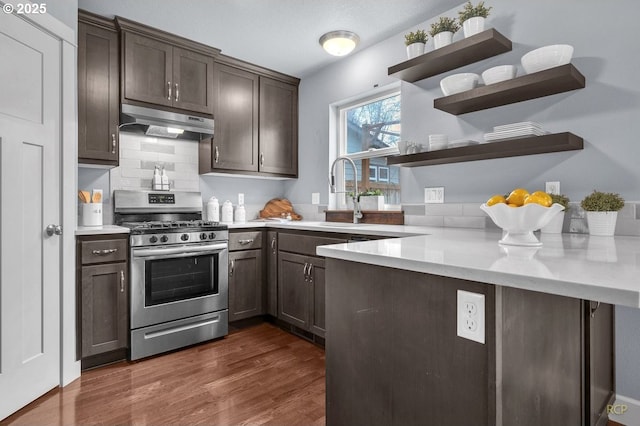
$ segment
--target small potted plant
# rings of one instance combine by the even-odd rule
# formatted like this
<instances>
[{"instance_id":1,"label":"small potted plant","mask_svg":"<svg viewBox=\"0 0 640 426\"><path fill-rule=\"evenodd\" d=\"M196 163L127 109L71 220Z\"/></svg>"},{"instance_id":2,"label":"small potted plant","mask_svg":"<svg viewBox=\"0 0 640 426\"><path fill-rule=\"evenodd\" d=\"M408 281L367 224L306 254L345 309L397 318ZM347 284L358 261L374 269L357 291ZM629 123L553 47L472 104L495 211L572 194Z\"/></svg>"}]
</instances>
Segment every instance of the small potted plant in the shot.
<instances>
[{"instance_id":1,"label":"small potted plant","mask_svg":"<svg viewBox=\"0 0 640 426\"><path fill-rule=\"evenodd\" d=\"M438 22L431 24L431 28L429 32L433 39L434 43L434 48L437 49L443 47L452 43L452 39L455 32L457 32L460 28L456 20L448 17L440 17Z\"/></svg>"},{"instance_id":2,"label":"small potted plant","mask_svg":"<svg viewBox=\"0 0 640 426\"><path fill-rule=\"evenodd\" d=\"M548 224L542 227L541 230L542 233L549 233L556 234L561 233L564 221L565 213L569 210L570 206L569 203L570 201L568 197L564 195L550 194L552 200L552 204L560 204L564 209L556 214Z\"/></svg>"},{"instance_id":3,"label":"small potted plant","mask_svg":"<svg viewBox=\"0 0 640 426\"><path fill-rule=\"evenodd\" d=\"M384 210L384 197L383 192L379 189L367 189L358 193L358 200L360 207L361 211L369 211ZM352 193L348 193L349 197L347 199L347 208L353 210Z\"/></svg>"},{"instance_id":4,"label":"small potted plant","mask_svg":"<svg viewBox=\"0 0 640 426\"><path fill-rule=\"evenodd\" d=\"M484 1L479 2L475 7L469 0L464 6L462 10L458 12L459 16L459 21L463 28L465 38L472 36L483 31L485 26L485 19L487 18L492 7L484 7Z\"/></svg>"},{"instance_id":5,"label":"small potted plant","mask_svg":"<svg viewBox=\"0 0 640 426\"><path fill-rule=\"evenodd\" d=\"M424 54L425 49L425 45L428 39L427 33L423 30L416 30L415 32L411 32L405 35L405 43L407 50L407 55L409 59L419 56Z\"/></svg>"},{"instance_id":6,"label":"small potted plant","mask_svg":"<svg viewBox=\"0 0 640 426\"><path fill-rule=\"evenodd\" d=\"M613 236L617 219L617 212L623 208L625 204L624 200L618 193L607 193L594 190L591 194L585 197L581 203L581 207L587 212L587 221L590 235L605 236Z\"/></svg>"}]
</instances>

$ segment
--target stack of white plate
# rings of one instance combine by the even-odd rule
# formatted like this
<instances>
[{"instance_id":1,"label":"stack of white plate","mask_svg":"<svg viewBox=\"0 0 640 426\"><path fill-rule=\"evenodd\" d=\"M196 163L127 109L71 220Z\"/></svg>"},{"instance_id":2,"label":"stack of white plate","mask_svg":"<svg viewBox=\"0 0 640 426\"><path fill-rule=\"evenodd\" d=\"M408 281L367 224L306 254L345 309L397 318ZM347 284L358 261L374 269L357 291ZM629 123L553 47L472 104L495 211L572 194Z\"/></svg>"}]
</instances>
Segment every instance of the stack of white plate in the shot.
<instances>
[{"instance_id":1,"label":"stack of white plate","mask_svg":"<svg viewBox=\"0 0 640 426\"><path fill-rule=\"evenodd\" d=\"M506 139L511 139L535 136L539 136L547 134L549 132L544 131L539 123L528 121L526 122L522 122L503 125L494 127L493 132L484 134L484 140L487 142L496 141Z\"/></svg>"}]
</instances>

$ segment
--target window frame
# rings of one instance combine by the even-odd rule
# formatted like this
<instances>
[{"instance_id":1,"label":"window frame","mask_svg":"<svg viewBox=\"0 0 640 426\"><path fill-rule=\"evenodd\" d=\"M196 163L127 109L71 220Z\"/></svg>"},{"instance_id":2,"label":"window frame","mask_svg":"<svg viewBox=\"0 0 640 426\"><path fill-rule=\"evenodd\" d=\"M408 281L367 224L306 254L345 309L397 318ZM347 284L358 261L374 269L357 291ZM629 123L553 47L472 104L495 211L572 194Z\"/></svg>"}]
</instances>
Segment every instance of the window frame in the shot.
<instances>
[{"instance_id":1,"label":"window frame","mask_svg":"<svg viewBox=\"0 0 640 426\"><path fill-rule=\"evenodd\" d=\"M333 136L331 145L330 160L332 161L341 156L347 157L354 161L359 160L365 160L399 154L398 147L379 148L347 154L346 151L347 135L348 129L346 125L347 117L347 110L368 104L398 95L402 103L401 83L395 83L381 88L377 88L372 91L358 95L346 100L330 105L330 131ZM347 209L346 194L340 191L345 191L345 182L344 163L336 165L335 175L338 193L333 197L329 196L329 208ZM365 182L362 176L360 176L361 182ZM367 167L371 164L367 160Z\"/></svg>"}]
</instances>

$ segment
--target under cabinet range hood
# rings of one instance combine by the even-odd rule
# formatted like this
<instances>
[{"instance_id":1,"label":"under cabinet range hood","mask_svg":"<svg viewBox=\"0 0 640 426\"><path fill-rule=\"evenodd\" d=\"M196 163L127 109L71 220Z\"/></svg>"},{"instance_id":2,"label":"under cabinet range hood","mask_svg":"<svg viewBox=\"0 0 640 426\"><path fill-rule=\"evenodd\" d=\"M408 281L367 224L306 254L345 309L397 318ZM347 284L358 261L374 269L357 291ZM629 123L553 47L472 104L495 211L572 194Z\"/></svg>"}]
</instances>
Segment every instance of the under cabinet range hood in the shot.
<instances>
[{"instance_id":1,"label":"under cabinet range hood","mask_svg":"<svg viewBox=\"0 0 640 426\"><path fill-rule=\"evenodd\" d=\"M194 116L126 104L122 104L120 118L120 131L127 132L141 133L148 136L199 140L211 137L214 133L214 120L209 118Z\"/></svg>"}]
</instances>

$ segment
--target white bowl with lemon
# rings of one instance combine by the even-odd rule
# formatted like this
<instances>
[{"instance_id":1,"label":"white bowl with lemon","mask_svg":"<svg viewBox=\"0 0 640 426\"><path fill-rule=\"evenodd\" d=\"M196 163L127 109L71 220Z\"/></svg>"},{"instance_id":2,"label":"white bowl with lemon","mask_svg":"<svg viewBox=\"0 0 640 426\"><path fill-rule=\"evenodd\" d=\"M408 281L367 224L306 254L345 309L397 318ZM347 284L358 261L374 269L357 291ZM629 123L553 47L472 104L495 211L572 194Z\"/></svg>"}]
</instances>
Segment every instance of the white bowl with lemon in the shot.
<instances>
[{"instance_id":1,"label":"white bowl with lemon","mask_svg":"<svg viewBox=\"0 0 640 426\"><path fill-rule=\"evenodd\" d=\"M537 247L543 245L532 232L544 226L557 214L565 208L561 204L552 204L550 195L542 191L531 193L521 188L517 188L506 197L497 194L479 207L489 215L489 216L497 226L503 229L503 237L498 243L506 245L527 246Z\"/></svg>"}]
</instances>

